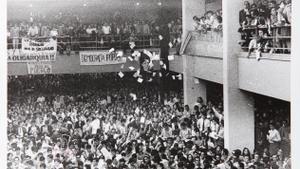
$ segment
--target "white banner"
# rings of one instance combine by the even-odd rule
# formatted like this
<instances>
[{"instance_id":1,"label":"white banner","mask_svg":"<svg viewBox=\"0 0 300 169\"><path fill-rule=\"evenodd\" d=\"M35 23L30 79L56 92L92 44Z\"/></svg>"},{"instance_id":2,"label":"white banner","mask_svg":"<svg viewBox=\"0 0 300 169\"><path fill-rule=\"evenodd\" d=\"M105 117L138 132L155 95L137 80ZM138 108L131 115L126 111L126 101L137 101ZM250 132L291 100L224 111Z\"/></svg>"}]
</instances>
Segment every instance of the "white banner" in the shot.
<instances>
[{"instance_id":1,"label":"white banner","mask_svg":"<svg viewBox=\"0 0 300 169\"><path fill-rule=\"evenodd\" d=\"M22 48L13 50L15 49L8 50L8 62L30 62L49 61L55 61L57 49L57 41L51 38L43 39L39 40L39 41L27 38L23 38L22 41Z\"/></svg>"},{"instance_id":2,"label":"white banner","mask_svg":"<svg viewBox=\"0 0 300 169\"><path fill-rule=\"evenodd\" d=\"M51 63L45 62L34 62L32 63L27 63L28 74L52 74L52 67Z\"/></svg>"},{"instance_id":3,"label":"white banner","mask_svg":"<svg viewBox=\"0 0 300 169\"><path fill-rule=\"evenodd\" d=\"M118 64L124 63L126 62L126 58L121 56L117 54L119 52L111 52L104 50L102 51L81 51L80 54L80 65L101 65Z\"/></svg>"}]
</instances>

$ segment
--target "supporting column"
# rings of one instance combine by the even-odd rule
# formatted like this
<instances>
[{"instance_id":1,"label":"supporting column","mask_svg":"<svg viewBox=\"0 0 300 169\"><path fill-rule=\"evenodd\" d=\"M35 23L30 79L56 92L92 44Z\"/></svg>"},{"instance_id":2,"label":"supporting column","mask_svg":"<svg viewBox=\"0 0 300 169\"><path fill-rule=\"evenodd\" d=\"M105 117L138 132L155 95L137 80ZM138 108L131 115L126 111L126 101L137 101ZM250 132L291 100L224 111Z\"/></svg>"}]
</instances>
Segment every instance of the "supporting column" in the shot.
<instances>
[{"instance_id":1,"label":"supporting column","mask_svg":"<svg viewBox=\"0 0 300 169\"><path fill-rule=\"evenodd\" d=\"M188 104L189 106L193 106L197 99L200 95L206 102L206 86L205 82L200 80L199 84L195 84L194 81L194 77L192 76L193 66L192 57L183 55L182 57L183 62L183 66L184 94L184 104ZM196 16L200 16L204 15L205 11L205 0L182 0L182 22L183 30L182 39L184 40L186 37L189 31L193 30L193 16L198 15Z\"/></svg>"},{"instance_id":2,"label":"supporting column","mask_svg":"<svg viewBox=\"0 0 300 169\"><path fill-rule=\"evenodd\" d=\"M239 89L238 82L238 57L240 49L238 42L240 36L237 31L239 27L239 21L238 14L239 10L243 8L243 1L237 0L233 0L227 1L223 0L223 20L224 24L223 51L223 67L224 77L223 81L224 93L224 124L225 134L224 132L225 147L231 151L235 149L241 149L245 147L249 148L251 152L254 148L255 139L254 112L254 103L253 99L250 94L243 91Z\"/></svg>"},{"instance_id":3,"label":"supporting column","mask_svg":"<svg viewBox=\"0 0 300 169\"><path fill-rule=\"evenodd\" d=\"M194 108L193 107L196 102L198 97L202 97L204 102L206 103L206 83L205 81L198 78L193 77L194 65L193 60L195 59L191 56L189 56L183 55L183 64L186 65L183 69L183 78L184 98L184 102L185 106L186 104L190 106L190 108ZM197 79L196 81L194 80Z\"/></svg>"}]
</instances>

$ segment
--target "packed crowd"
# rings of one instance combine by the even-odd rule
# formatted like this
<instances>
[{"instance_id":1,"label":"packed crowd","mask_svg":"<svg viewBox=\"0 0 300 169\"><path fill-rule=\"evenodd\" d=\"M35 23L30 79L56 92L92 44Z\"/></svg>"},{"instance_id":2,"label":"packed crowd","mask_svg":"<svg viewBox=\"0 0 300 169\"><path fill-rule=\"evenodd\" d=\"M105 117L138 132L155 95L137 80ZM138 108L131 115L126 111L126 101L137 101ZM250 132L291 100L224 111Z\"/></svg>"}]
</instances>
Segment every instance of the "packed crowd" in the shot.
<instances>
[{"instance_id":1,"label":"packed crowd","mask_svg":"<svg viewBox=\"0 0 300 169\"><path fill-rule=\"evenodd\" d=\"M145 20L132 20L115 20L109 22L105 20L90 24L77 22L72 22L68 24L64 23L65 22L51 24L53 23L34 22L8 23L8 36L12 38L27 37L38 37L61 36L74 36L74 37L98 35L108 35L112 34L116 35L127 34L146 35L153 34L160 34L160 25L156 23ZM171 21L168 25L170 29L170 33L181 33L182 29L181 23L180 19Z\"/></svg>"},{"instance_id":2,"label":"packed crowd","mask_svg":"<svg viewBox=\"0 0 300 169\"><path fill-rule=\"evenodd\" d=\"M241 33L241 39L240 43L244 50L248 50L248 58L254 49L258 55L256 57L258 61L261 56L261 52L278 53L290 53L291 17L291 0L287 0L281 1L279 3L275 0L259 0L255 3L249 4L251 3L247 1L244 2L244 8L239 13L239 23L241 27L237 30Z\"/></svg>"},{"instance_id":3,"label":"packed crowd","mask_svg":"<svg viewBox=\"0 0 300 169\"><path fill-rule=\"evenodd\" d=\"M22 168L27 169L35 168L40 169L63 169L67 168L90 169L198 169L255 169L278 168L289 169L290 165L289 156L284 157L262 153L255 151L253 155L247 148L230 152L224 148L224 129L222 103L215 107L210 100L206 105L200 96L192 108L182 103L182 91L178 88L172 88L164 101L160 101L159 92L159 83L155 82L138 84L129 72L121 79L114 73L103 74L44 75L9 77L8 120L8 169Z\"/></svg>"},{"instance_id":4,"label":"packed crowd","mask_svg":"<svg viewBox=\"0 0 300 169\"><path fill-rule=\"evenodd\" d=\"M161 33L162 25L154 20L148 19L142 19L123 17L118 15L110 18L105 18L90 22L83 22L82 19L77 16L73 13L66 15L62 13L52 22L46 19L36 19L32 18L28 21L16 21L8 22L8 28L7 33L8 39L8 43L13 45L11 48L16 49L20 43L20 38L25 37L35 38L52 37L59 37L60 44L67 42L71 42L75 43L88 41L98 41L100 47L108 43L121 42L132 39L143 42L148 43L148 46L156 45L153 39L158 39L158 35ZM182 30L181 19L177 19L175 18L167 24L170 32L172 41L176 41L181 35ZM82 46L91 46L92 45L83 43Z\"/></svg>"},{"instance_id":5,"label":"packed crowd","mask_svg":"<svg viewBox=\"0 0 300 169\"><path fill-rule=\"evenodd\" d=\"M222 9L220 9L214 12L212 11L207 11L202 17L194 16L193 19L194 23L193 24L194 30L202 32L204 32L204 33L211 30L219 32L222 32Z\"/></svg>"},{"instance_id":6,"label":"packed crowd","mask_svg":"<svg viewBox=\"0 0 300 169\"><path fill-rule=\"evenodd\" d=\"M282 160L290 155L290 127L289 123L290 115L289 103L277 100L271 99L267 99L259 95L256 99L256 110L255 115L256 113L255 119L256 125L256 146L260 153L265 153L270 156L277 154L280 159ZM269 146L269 151L263 149ZM271 128L271 130L268 129Z\"/></svg>"}]
</instances>

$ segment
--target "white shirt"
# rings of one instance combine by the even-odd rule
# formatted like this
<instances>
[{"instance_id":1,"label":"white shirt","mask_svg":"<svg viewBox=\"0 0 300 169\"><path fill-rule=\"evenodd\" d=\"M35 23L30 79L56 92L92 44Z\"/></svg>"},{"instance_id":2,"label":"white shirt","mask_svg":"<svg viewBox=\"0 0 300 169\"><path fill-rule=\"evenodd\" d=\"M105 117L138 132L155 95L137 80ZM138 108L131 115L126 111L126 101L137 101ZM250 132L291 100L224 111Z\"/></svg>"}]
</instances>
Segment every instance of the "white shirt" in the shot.
<instances>
[{"instance_id":1,"label":"white shirt","mask_svg":"<svg viewBox=\"0 0 300 169\"><path fill-rule=\"evenodd\" d=\"M272 143L281 141L280 132L279 134L278 130L274 129L273 130L269 130L268 134L269 133L267 136L267 140L268 138L269 143Z\"/></svg>"},{"instance_id":2,"label":"white shirt","mask_svg":"<svg viewBox=\"0 0 300 169\"><path fill-rule=\"evenodd\" d=\"M104 34L110 34L111 29L110 26L102 26L102 30Z\"/></svg>"},{"instance_id":3,"label":"white shirt","mask_svg":"<svg viewBox=\"0 0 300 169\"><path fill-rule=\"evenodd\" d=\"M197 125L201 133L204 129L204 124L203 126L204 122L204 119L202 117L197 120Z\"/></svg>"},{"instance_id":4,"label":"white shirt","mask_svg":"<svg viewBox=\"0 0 300 169\"><path fill-rule=\"evenodd\" d=\"M92 121L90 125L92 130L92 134L96 134L98 129L100 128L100 120L98 119L96 119Z\"/></svg>"}]
</instances>

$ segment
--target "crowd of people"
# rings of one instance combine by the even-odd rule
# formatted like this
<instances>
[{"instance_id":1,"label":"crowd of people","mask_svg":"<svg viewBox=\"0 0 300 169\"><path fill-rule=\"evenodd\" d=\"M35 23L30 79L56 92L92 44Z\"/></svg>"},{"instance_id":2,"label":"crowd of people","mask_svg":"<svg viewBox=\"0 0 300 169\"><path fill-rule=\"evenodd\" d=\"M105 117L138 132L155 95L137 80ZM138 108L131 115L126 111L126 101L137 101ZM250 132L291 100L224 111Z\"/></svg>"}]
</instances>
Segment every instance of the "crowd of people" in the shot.
<instances>
[{"instance_id":1,"label":"crowd of people","mask_svg":"<svg viewBox=\"0 0 300 169\"><path fill-rule=\"evenodd\" d=\"M195 31L199 31L204 33L211 30L219 32L222 32L222 9L220 9L214 12L212 11L207 11L202 17L194 16L193 19L194 22L193 25Z\"/></svg>"},{"instance_id":2,"label":"crowd of people","mask_svg":"<svg viewBox=\"0 0 300 169\"><path fill-rule=\"evenodd\" d=\"M289 103L277 100L272 99L268 99L259 95L256 99L256 108L255 117L256 127L255 131L256 135L256 146L260 153L269 153L266 155L272 156L277 154L279 158L284 159L290 155L290 127L289 123L290 115L288 112L290 112ZM263 149L269 146L269 152Z\"/></svg>"},{"instance_id":3,"label":"crowd of people","mask_svg":"<svg viewBox=\"0 0 300 169\"><path fill-rule=\"evenodd\" d=\"M82 46L94 47L94 43L85 43L85 41L98 41L99 45L105 46L106 43L112 43L125 41L131 39L135 39L138 44L147 43L148 46L155 46L157 40L162 28L162 24L150 19L144 19L129 18L125 16L123 17L119 15L109 18L100 19L96 21L87 23L82 21L78 16L69 14L65 16L62 12L57 18L57 19L51 22L46 19L37 19L33 17L28 21L14 21L8 22L8 28L7 32L9 47L15 49L20 47L21 38L24 37L36 38L51 37L58 37L59 43L63 45L67 42L71 42L74 45L80 41ZM181 19L176 17L167 24L171 35L172 42L181 37L182 28Z\"/></svg>"},{"instance_id":4,"label":"crowd of people","mask_svg":"<svg viewBox=\"0 0 300 169\"><path fill-rule=\"evenodd\" d=\"M200 96L194 105L183 105L182 88L178 87L171 88L165 92L165 100L161 100L158 81L140 84L132 77L132 73L126 73L122 79L115 73L97 74L44 75L14 76L9 77L8 88L8 157L7 168L12 169L23 168L54 169L73 168L84 169L188 169L256 169L277 168L290 169L290 160L289 155L273 154L258 151L250 152L246 147L243 151L237 150L230 152L224 148L224 124L222 103L214 106L210 100L205 104Z\"/></svg>"},{"instance_id":5,"label":"crowd of people","mask_svg":"<svg viewBox=\"0 0 300 169\"><path fill-rule=\"evenodd\" d=\"M259 60L262 52L277 53L290 53L291 20L291 0L286 0L278 2L275 0L259 0L257 2L250 4L249 0L244 2L244 8L239 13L239 19L240 29L238 30L241 34L241 41L239 42L243 49L248 51L248 58L254 49L256 52L256 59Z\"/></svg>"}]
</instances>

